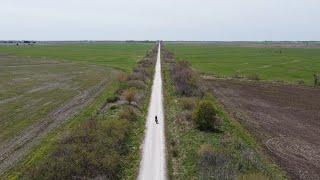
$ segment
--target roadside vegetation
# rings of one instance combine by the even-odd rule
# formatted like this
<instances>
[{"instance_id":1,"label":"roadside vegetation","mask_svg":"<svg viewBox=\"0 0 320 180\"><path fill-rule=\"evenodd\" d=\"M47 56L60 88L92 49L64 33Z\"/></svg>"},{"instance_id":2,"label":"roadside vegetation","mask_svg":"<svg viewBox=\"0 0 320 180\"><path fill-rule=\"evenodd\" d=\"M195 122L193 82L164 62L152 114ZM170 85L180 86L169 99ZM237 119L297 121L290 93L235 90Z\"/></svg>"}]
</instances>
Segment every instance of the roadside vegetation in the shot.
<instances>
[{"instance_id":1,"label":"roadside vegetation","mask_svg":"<svg viewBox=\"0 0 320 180\"><path fill-rule=\"evenodd\" d=\"M188 60L196 70L201 73L218 77L239 78L243 78L251 80L263 80L275 82L279 82L306 85L314 85L314 74L320 74L320 52L319 48L297 48L272 46L272 44L267 46L255 45L251 45L251 47L243 47L235 45L224 46L207 43L168 43L166 47L175 54L178 60Z\"/></svg>"},{"instance_id":2,"label":"roadside vegetation","mask_svg":"<svg viewBox=\"0 0 320 180\"><path fill-rule=\"evenodd\" d=\"M116 179L135 179L138 170L140 158L140 150L139 148L143 138L145 116L147 111L148 95L150 90L157 47L147 52L146 56L140 60L130 74L124 73L118 73L116 81L103 91L90 105L69 121L47 135L43 139L41 144L33 147L24 159L12 169L4 174L2 178L9 179L74 179L93 178Z\"/></svg>"},{"instance_id":3,"label":"roadside vegetation","mask_svg":"<svg viewBox=\"0 0 320 180\"><path fill-rule=\"evenodd\" d=\"M242 126L230 117L211 95L207 91L206 85L201 79L197 73L192 70L190 63L183 61L175 61L173 54L168 51L162 45L163 70L165 105L168 160L168 174L171 179L286 179L285 175L268 157L264 155L259 145L246 131ZM182 77L186 79L181 80Z\"/></svg>"}]
</instances>

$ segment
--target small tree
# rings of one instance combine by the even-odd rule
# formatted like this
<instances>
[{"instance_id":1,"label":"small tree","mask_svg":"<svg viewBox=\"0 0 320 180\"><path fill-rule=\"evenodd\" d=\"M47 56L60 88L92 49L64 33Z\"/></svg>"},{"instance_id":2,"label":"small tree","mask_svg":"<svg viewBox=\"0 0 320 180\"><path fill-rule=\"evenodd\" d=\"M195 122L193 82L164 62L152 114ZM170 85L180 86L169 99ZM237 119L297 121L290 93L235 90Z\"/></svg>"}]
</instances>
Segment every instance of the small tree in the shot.
<instances>
[{"instance_id":1,"label":"small tree","mask_svg":"<svg viewBox=\"0 0 320 180\"><path fill-rule=\"evenodd\" d=\"M126 92L125 90L124 96L126 100L130 105L135 99L136 95L136 91L133 89L132 88L128 89Z\"/></svg>"},{"instance_id":2,"label":"small tree","mask_svg":"<svg viewBox=\"0 0 320 180\"><path fill-rule=\"evenodd\" d=\"M198 104L193 113L192 118L196 125L200 130L212 130L216 128L215 126L217 119L218 121L217 114L217 110L212 102L212 101L207 100L203 100Z\"/></svg>"}]
</instances>

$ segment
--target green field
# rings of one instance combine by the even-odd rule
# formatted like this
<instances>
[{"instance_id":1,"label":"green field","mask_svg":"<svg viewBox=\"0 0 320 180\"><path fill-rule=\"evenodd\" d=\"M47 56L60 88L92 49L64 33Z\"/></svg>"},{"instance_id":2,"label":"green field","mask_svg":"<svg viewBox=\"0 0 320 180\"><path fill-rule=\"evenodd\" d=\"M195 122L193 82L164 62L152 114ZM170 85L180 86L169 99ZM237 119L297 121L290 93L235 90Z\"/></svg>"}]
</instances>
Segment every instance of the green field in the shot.
<instances>
[{"instance_id":1,"label":"green field","mask_svg":"<svg viewBox=\"0 0 320 180\"><path fill-rule=\"evenodd\" d=\"M113 67L129 71L136 65L136 61L141 58L152 44L116 44L90 45L75 44L73 45L58 45L28 46L0 46L0 125L0 145L11 138L20 133L27 127L32 124L42 120L47 117L49 113L53 111L69 101L77 95L79 95L103 81L107 82L116 80L116 70L108 67Z\"/></svg>"},{"instance_id":2,"label":"green field","mask_svg":"<svg viewBox=\"0 0 320 180\"><path fill-rule=\"evenodd\" d=\"M5 152L6 154L0 158L0 176L1 176L8 160L2 158L9 157L14 159L19 152L26 153L26 159L16 166L23 167L28 167L32 164L44 159L48 153L55 149L55 143L58 142L60 137L69 133L73 133L72 129L77 129L81 124L91 119L102 106L108 97L113 97L119 85L119 78L130 72L151 48L155 44L139 43L115 43L113 44L78 44L60 45L12 46L0 46L0 153ZM31 152L29 153L29 144L37 144ZM9 172L9 176L13 175Z\"/></svg>"},{"instance_id":3,"label":"green field","mask_svg":"<svg viewBox=\"0 0 320 180\"><path fill-rule=\"evenodd\" d=\"M117 71L109 68L102 68L97 66L63 62L59 61L24 58L0 57L0 141L0 145L16 135L21 133L24 129L30 125L43 120L47 117L49 113L54 111L70 101L77 96L95 86L104 80L108 85L116 79Z\"/></svg>"},{"instance_id":4,"label":"green field","mask_svg":"<svg viewBox=\"0 0 320 180\"><path fill-rule=\"evenodd\" d=\"M170 51L174 53L178 60L186 60L192 63L192 66L197 70L202 73L225 77L240 76L249 77L258 75L263 80L271 80L283 81L291 83L296 83L299 81L303 81L310 86L313 82L313 73L320 73L320 49L302 48L283 48L243 47L220 46L207 44L195 44L190 43L172 44L168 43L166 46Z\"/></svg>"},{"instance_id":5,"label":"green field","mask_svg":"<svg viewBox=\"0 0 320 180\"><path fill-rule=\"evenodd\" d=\"M4 54L25 57L32 57L47 58L57 60L67 60L81 62L88 62L97 65L102 65L104 66L118 68L122 70L129 71L135 66L137 61L145 54L147 50L151 48L155 44L149 43L117 43L95 44L82 44L69 44L47 45L23 46L0 46L0 54Z\"/></svg>"}]
</instances>

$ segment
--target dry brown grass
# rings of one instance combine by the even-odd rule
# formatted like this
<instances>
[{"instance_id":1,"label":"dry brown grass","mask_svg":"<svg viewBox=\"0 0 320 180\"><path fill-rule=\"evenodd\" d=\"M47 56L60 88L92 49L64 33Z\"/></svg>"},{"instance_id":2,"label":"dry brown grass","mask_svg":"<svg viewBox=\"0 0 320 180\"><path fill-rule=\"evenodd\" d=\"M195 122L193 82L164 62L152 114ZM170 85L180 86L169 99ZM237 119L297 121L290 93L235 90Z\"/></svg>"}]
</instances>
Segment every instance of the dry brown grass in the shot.
<instances>
[{"instance_id":1,"label":"dry brown grass","mask_svg":"<svg viewBox=\"0 0 320 180\"><path fill-rule=\"evenodd\" d=\"M130 104L134 101L135 101L135 100L137 93L135 89L131 88L129 89L124 92L124 97L127 102L128 100L129 105Z\"/></svg>"}]
</instances>

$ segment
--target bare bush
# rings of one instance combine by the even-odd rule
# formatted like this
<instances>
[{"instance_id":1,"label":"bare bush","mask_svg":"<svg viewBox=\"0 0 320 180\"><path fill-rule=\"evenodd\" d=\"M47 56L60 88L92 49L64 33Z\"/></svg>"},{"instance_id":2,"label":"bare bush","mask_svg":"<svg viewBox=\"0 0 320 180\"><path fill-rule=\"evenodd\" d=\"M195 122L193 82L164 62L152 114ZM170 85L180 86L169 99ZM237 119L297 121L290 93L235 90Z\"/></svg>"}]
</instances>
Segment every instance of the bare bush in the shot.
<instances>
[{"instance_id":1,"label":"bare bush","mask_svg":"<svg viewBox=\"0 0 320 180\"><path fill-rule=\"evenodd\" d=\"M186 96L203 96L204 94L204 87L199 76L191 69L191 65L189 62L185 61L180 61L176 63L172 63L172 67L170 69L170 73L175 86L176 91L179 95Z\"/></svg>"},{"instance_id":2,"label":"bare bush","mask_svg":"<svg viewBox=\"0 0 320 180\"><path fill-rule=\"evenodd\" d=\"M145 82L146 81L146 77L144 73L137 71L139 72L134 72L130 75L128 79L131 80L140 80Z\"/></svg>"},{"instance_id":3,"label":"bare bush","mask_svg":"<svg viewBox=\"0 0 320 180\"><path fill-rule=\"evenodd\" d=\"M172 53L168 51L164 48L162 48L162 55L165 61L165 62L169 62L170 63L175 61L174 58L174 57L173 53Z\"/></svg>"},{"instance_id":4,"label":"bare bush","mask_svg":"<svg viewBox=\"0 0 320 180\"><path fill-rule=\"evenodd\" d=\"M135 100L136 94L136 90L132 88L129 89L124 92L124 97L127 102L128 100L129 105L130 104Z\"/></svg>"},{"instance_id":5,"label":"bare bush","mask_svg":"<svg viewBox=\"0 0 320 180\"><path fill-rule=\"evenodd\" d=\"M143 91L136 91L135 101L138 105L139 104L143 103L143 99L144 100L146 96Z\"/></svg>"}]
</instances>

